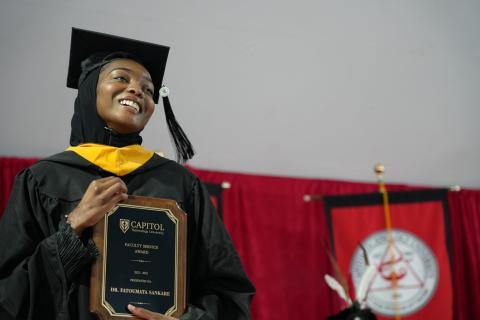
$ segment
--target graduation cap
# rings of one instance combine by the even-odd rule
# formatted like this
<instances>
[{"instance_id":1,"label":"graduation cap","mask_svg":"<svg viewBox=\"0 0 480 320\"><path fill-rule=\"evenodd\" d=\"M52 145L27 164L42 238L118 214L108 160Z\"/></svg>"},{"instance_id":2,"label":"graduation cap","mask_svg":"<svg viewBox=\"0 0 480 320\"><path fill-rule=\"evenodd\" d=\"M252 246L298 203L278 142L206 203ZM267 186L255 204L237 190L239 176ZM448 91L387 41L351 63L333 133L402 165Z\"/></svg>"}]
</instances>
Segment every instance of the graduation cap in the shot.
<instances>
[{"instance_id":1,"label":"graduation cap","mask_svg":"<svg viewBox=\"0 0 480 320\"><path fill-rule=\"evenodd\" d=\"M67 78L67 87L77 89L90 72L116 59L123 58L131 59L143 65L149 72L155 89L153 97L154 102L158 104L159 96L161 96L163 101L166 118L170 133L176 147L178 160L184 162L193 157L194 153L192 146L186 135L176 120L168 98L169 89L162 85L163 78L170 47L142 41L86 30L76 28L72 28L69 66Z\"/></svg>"}]
</instances>

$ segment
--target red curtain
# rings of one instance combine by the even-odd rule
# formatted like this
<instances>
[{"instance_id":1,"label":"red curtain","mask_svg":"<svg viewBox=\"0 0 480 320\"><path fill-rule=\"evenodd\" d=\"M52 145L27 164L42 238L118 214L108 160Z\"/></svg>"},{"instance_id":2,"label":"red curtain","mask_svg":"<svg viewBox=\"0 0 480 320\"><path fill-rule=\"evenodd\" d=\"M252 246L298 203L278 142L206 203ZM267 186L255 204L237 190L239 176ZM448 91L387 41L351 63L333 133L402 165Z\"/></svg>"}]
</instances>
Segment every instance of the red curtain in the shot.
<instances>
[{"instance_id":1,"label":"red curtain","mask_svg":"<svg viewBox=\"0 0 480 320\"><path fill-rule=\"evenodd\" d=\"M375 192L379 188L374 184L370 184L312 179L301 179L216 172L196 169L191 169L203 181L213 183L221 183L228 180L232 188L223 190L223 213L224 221L247 270L258 291L253 303L253 319L259 320L296 319L322 319L338 310L339 299L325 284L323 278L325 273L333 274L323 246L328 243L328 232L322 201L304 202L304 195L327 195ZM391 186L391 190L405 190L410 188L398 185Z\"/></svg>"},{"instance_id":2,"label":"red curtain","mask_svg":"<svg viewBox=\"0 0 480 320\"><path fill-rule=\"evenodd\" d=\"M452 268L454 292L454 319L475 319L479 317L480 313L480 191L467 190L463 190L459 192L450 192L448 196L450 212L453 264Z\"/></svg>"},{"instance_id":3,"label":"red curtain","mask_svg":"<svg viewBox=\"0 0 480 320\"><path fill-rule=\"evenodd\" d=\"M15 175L23 169L31 165L38 160L35 158L27 158L5 157L0 157L0 218L3 213L14 181Z\"/></svg>"},{"instance_id":4,"label":"red curtain","mask_svg":"<svg viewBox=\"0 0 480 320\"><path fill-rule=\"evenodd\" d=\"M340 300L325 284L323 278L325 273L332 273L331 267L323 247L329 241L323 205L321 201L304 202L303 195L333 195L375 192L378 188L376 184L314 179L305 179L265 176L211 171L189 168L205 182L219 184L223 182L229 182L232 188L223 190L223 218L246 269L257 289L257 294L252 305L252 318L256 320L299 319L322 319L338 310ZM480 191L462 191L449 194L453 255L454 306L454 318L462 320L475 318L480 312L480 233ZM13 164L6 163L19 161L17 168L22 167L20 160L27 166L32 160L10 159L0 158L0 173L2 177L1 192L1 207L3 212L5 200L11 184ZM389 191L413 190L412 186L398 185L389 185Z\"/></svg>"}]
</instances>

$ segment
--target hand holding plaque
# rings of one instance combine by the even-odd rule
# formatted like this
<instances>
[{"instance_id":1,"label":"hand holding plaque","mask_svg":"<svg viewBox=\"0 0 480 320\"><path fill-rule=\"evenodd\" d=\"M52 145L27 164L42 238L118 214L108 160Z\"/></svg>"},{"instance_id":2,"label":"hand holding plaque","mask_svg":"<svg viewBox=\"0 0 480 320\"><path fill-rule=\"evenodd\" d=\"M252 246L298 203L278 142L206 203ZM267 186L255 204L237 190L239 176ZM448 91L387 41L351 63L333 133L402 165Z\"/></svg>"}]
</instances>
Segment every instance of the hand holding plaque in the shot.
<instances>
[{"instance_id":1,"label":"hand holding plaque","mask_svg":"<svg viewBox=\"0 0 480 320\"><path fill-rule=\"evenodd\" d=\"M128 200L127 187L121 179L113 176L109 176L91 182L77 207L68 216L68 221L75 232L79 235L81 235L84 229L94 226L105 216L105 212L109 211L120 201Z\"/></svg>"},{"instance_id":2,"label":"hand holding plaque","mask_svg":"<svg viewBox=\"0 0 480 320\"><path fill-rule=\"evenodd\" d=\"M90 287L90 310L101 319L131 319L132 315L126 310L129 304L169 316L179 317L185 311L186 228L186 216L174 200L129 196L128 200L115 206L94 228L93 239L100 253L92 268Z\"/></svg>"},{"instance_id":3,"label":"hand holding plaque","mask_svg":"<svg viewBox=\"0 0 480 320\"><path fill-rule=\"evenodd\" d=\"M178 320L180 319L169 316L157 313L155 313L146 309L138 307L134 307L133 305L128 305L128 309L132 314L141 319L156 320Z\"/></svg>"}]
</instances>

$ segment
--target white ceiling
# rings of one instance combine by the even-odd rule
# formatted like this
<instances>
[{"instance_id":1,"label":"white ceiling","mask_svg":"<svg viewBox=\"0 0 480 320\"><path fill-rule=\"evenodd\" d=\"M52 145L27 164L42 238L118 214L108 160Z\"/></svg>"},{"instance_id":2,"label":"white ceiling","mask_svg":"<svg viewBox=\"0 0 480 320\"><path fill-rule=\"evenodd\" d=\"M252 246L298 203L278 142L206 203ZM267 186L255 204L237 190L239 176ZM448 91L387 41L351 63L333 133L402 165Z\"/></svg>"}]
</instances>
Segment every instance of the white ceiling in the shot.
<instances>
[{"instance_id":1,"label":"white ceiling","mask_svg":"<svg viewBox=\"0 0 480 320\"><path fill-rule=\"evenodd\" d=\"M438 186L457 185L480 188L480 127L478 123L480 119L480 2L475 0L446 1L442 0L288 1L132 1L45 1L1 0L0 19L0 92L1 98L0 155L44 156L61 151L67 146L75 91L65 87L71 26L169 45L171 49L164 82L171 90L171 100L177 117L195 145L198 154L191 165L218 170L303 177L374 181L373 164L380 161L387 166L386 181ZM161 105L144 134L144 145L152 149L163 149L170 157L172 153Z\"/></svg>"}]
</instances>

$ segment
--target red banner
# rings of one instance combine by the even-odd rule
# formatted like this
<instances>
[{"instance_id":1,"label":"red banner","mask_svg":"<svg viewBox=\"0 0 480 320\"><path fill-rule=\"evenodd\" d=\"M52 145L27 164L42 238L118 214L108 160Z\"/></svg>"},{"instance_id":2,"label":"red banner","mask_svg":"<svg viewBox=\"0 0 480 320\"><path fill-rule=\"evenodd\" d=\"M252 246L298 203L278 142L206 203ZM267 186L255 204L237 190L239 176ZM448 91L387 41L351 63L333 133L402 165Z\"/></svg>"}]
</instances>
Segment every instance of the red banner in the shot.
<instances>
[{"instance_id":1,"label":"red banner","mask_svg":"<svg viewBox=\"0 0 480 320\"><path fill-rule=\"evenodd\" d=\"M350 277L351 281L356 289L366 266L362 251L358 243L362 243L367 252L370 263L376 267L376 273L370 284L367 304L377 316L378 319L402 319L407 320L440 319L451 320L453 315L452 289L449 252L448 215L446 201L446 191L428 191L390 193L391 231L387 231L383 203L380 194L331 197L325 199L327 218L330 229L330 238L336 258L342 272Z\"/></svg>"}]
</instances>

